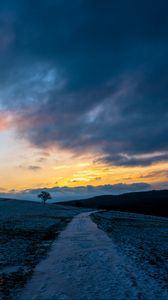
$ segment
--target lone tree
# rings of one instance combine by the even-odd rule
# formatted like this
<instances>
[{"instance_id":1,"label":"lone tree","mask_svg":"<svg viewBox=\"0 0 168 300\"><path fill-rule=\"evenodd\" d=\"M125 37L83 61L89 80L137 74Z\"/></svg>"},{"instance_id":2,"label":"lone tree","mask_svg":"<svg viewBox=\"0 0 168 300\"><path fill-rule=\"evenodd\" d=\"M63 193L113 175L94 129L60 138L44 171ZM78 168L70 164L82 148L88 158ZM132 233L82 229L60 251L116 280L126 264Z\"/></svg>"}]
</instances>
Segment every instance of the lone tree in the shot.
<instances>
[{"instance_id":1,"label":"lone tree","mask_svg":"<svg viewBox=\"0 0 168 300\"><path fill-rule=\"evenodd\" d=\"M49 192L44 191L40 191L42 192L38 195L38 198L41 198L44 204L45 204L47 200L52 199L52 198Z\"/></svg>"}]
</instances>

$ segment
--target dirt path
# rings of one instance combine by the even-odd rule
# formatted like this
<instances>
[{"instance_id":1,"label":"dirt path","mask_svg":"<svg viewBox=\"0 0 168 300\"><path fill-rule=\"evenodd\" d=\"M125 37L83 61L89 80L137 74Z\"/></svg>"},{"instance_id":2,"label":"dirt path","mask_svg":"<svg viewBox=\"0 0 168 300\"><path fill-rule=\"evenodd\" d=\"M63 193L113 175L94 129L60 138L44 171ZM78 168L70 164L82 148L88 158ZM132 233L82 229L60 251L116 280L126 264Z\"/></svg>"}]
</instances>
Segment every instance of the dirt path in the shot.
<instances>
[{"instance_id":1,"label":"dirt path","mask_svg":"<svg viewBox=\"0 0 168 300\"><path fill-rule=\"evenodd\" d=\"M33 277L24 290L19 300L107 300L120 300L133 299L140 300L157 299L150 290L145 289L146 279L142 277L140 273L137 276L137 270L134 270L128 261L118 250L111 239L92 222L89 216L90 213L82 213L74 218L65 230L61 233L59 237L54 243L51 251L48 257L37 266Z\"/></svg>"}]
</instances>

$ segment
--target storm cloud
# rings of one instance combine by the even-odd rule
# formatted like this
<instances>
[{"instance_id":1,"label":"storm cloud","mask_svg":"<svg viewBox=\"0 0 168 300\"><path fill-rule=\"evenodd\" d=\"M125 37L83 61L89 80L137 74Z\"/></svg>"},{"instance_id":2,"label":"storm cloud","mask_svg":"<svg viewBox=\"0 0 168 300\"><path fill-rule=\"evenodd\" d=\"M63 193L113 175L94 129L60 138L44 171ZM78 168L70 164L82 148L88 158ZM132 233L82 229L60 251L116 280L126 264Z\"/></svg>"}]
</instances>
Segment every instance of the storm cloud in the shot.
<instances>
[{"instance_id":1,"label":"storm cloud","mask_svg":"<svg viewBox=\"0 0 168 300\"><path fill-rule=\"evenodd\" d=\"M60 0L36 1L9 0L0 2L0 106L2 111L6 111L13 116L12 124L16 128L18 135L29 140L35 146L46 149L51 146L57 145L64 149L69 149L77 154L89 150L99 153L100 161L106 162L113 165L134 166L140 165L144 166L161 161L168 161L168 64L168 34L167 1L131 1Z\"/></svg>"}]
</instances>

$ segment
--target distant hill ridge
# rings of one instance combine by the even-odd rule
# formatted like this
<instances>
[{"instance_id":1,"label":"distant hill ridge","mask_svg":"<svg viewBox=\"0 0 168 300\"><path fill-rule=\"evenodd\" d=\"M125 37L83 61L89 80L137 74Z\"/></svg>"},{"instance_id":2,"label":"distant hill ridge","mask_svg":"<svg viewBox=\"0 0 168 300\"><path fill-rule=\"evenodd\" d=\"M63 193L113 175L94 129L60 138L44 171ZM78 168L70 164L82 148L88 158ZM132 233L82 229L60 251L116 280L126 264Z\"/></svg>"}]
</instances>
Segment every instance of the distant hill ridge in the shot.
<instances>
[{"instance_id":1,"label":"distant hill ridge","mask_svg":"<svg viewBox=\"0 0 168 300\"><path fill-rule=\"evenodd\" d=\"M74 201L67 201L62 204L67 205L82 207L93 208L113 210L118 210L123 211L134 212L153 215L168 217L168 190L163 190L157 191L153 191L141 192L135 192L118 195L105 195L97 196L92 198Z\"/></svg>"}]
</instances>

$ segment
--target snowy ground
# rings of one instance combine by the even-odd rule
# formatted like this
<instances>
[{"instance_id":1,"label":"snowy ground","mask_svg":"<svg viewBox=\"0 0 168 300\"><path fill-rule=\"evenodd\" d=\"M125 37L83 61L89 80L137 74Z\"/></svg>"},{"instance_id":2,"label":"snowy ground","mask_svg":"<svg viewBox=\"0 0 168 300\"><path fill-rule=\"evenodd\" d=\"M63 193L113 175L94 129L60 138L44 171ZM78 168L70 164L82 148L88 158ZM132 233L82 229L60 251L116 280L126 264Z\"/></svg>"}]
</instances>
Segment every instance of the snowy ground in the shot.
<instances>
[{"instance_id":1,"label":"snowy ground","mask_svg":"<svg viewBox=\"0 0 168 300\"><path fill-rule=\"evenodd\" d=\"M108 231L108 236L104 231L99 229L96 224L92 221L88 213L83 213L75 217L54 243L48 257L39 264L36 268L32 278L22 292L17 296L17 300L29 300L31 294L31 300L138 300L164 300L168 299L167 283L167 242L168 220L163 218L143 216L132 214L113 212L95 213L93 218L102 229Z\"/></svg>"},{"instance_id":2,"label":"snowy ground","mask_svg":"<svg viewBox=\"0 0 168 300\"><path fill-rule=\"evenodd\" d=\"M105 212L97 213L92 216L92 220L95 221L100 229L104 230L115 244L117 248L117 253L124 257L129 274L127 275L132 276L133 286L139 290L139 298L134 297L137 299L151 300L155 299L164 300L168 299L168 218L150 216L146 216L138 214L111 211Z\"/></svg>"},{"instance_id":3,"label":"snowy ground","mask_svg":"<svg viewBox=\"0 0 168 300\"><path fill-rule=\"evenodd\" d=\"M61 230L65 228L65 226L80 210L78 209L54 205L46 205L24 201L6 200L1 199L0 202L0 274L0 299L7 300L13 299L14 296L18 291L26 282L31 276L35 265L39 263L42 258L44 258L52 243Z\"/></svg>"}]
</instances>

